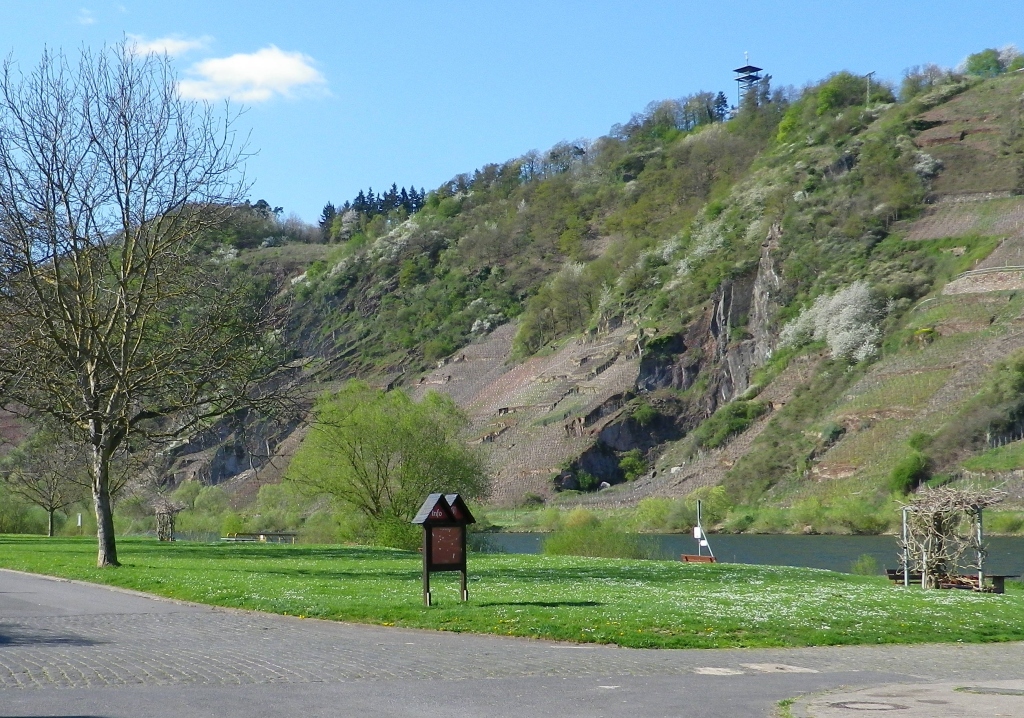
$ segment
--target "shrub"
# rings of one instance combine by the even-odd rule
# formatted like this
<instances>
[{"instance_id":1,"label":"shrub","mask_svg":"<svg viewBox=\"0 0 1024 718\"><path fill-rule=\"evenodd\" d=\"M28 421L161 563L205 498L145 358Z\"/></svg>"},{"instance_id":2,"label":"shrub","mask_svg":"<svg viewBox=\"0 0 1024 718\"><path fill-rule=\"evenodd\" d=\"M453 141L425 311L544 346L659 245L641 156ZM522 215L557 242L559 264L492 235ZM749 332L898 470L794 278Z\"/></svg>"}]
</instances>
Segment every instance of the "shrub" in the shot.
<instances>
[{"instance_id":1,"label":"shrub","mask_svg":"<svg viewBox=\"0 0 1024 718\"><path fill-rule=\"evenodd\" d=\"M551 534L544 542L542 552L548 555L569 555L593 557L638 559L654 557L656 550L638 534L628 533L599 523L595 524L562 529Z\"/></svg>"},{"instance_id":2,"label":"shrub","mask_svg":"<svg viewBox=\"0 0 1024 718\"><path fill-rule=\"evenodd\" d=\"M637 407L633 410L632 417L640 426L645 427L655 420L659 414L657 410L652 407L648 402L641 400Z\"/></svg>"},{"instance_id":3,"label":"shrub","mask_svg":"<svg viewBox=\"0 0 1024 718\"><path fill-rule=\"evenodd\" d=\"M536 493L528 492L521 499L520 505L525 508L543 506L545 502L544 498L537 494Z\"/></svg>"},{"instance_id":4,"label":"shrub","mask_svg":"<svg viewBox=\"0 0 1024 718\"><path fill-rule=\"evenodd\" d=\"M572 510L565 519L564 523L565 529L573 529L597 526L600 522L598 518L590 511L584 508L580 507Z\"/></svg>"},{"instance_id":5,"label":"shrub","mask_svg":"<svg viewBox=\"0 0 1024 718\"><path fill-rule=\"evenodd\" d=\"M765 402L754 401L736 400L721 407L709 418L691 433L694 449L705 448L715 448L724 444L734 435L744 431L759 417L767 411L768 406Z\"/></svg>"},{"instance_id":6,"label":"shrub","mask_svg":"<svg viewBox=\"0 0 1024 718\"><path fill-rule=\"evenodd\" d=\"M328 544L337 543L339 539L339 526L336 518L331 512L321 511L309 516L298 531L298 539L299 543L316 544Z\"/></svg>"},{"instance_id":7,"label":"shrub","mask_svg":"<svg viewBox=\"0 0 1024 718\"><path fill-rule=\"evenodd\" d=\"M674 503L670 498L650 497L641 500L634 511L632 519L632 526L639 531L662 531L668 527L669 517L673 509Z\"/></svg>"},{"instance_id":8,"label":"shrub","mask_svg":"<svg viewBox=\"0 0 1024 718\"><path fill-rule=\"evenodd\" d=\"M869 554L861 554L851 565L850 573L857 575L863 575L868 576L880 574L880 569L877 559L873 556Z\"/></svg>"},{"instance_id":9,"label":"shrub","mask_svg":"<svg viewBox=\"0 0 1024 718\"><path fill-rule=\"evenodd\" d=\"M580 490L585 491L590 491L596 488L600 482L595 476L585 471L581 470L576 473L575 477Z\"/></svg>"},{"instance_id":10,"label":"shrub","mask_svg":"<svg viewBox=\"0 0 1024 718\"><path fill-rule=\"evenodd\" d=\"M222 488L215 486L204 486L197 493L193 503L195 512L205 513L211 515L218 515L224 512L229 506L229 498L226 492Z\"/></svg>"},{"instance_id":11,"label":"shrub","mask_svg":"<svg viewBox=\"0 0 1024 718\"><path fill-rule=\"evenodd\" d=\"M222 535L227 535L235 533L244 533L246 529L245 523L240 515L232 511L226 514L221 521L220 528Z\"/></svg>"},{"instance_id":12,"label":"shrub","mask_svg":"<svg viewBox=\"0 0 1024 718\"><path fill-rule=\"evenodd\" d=\"M627 452L619 462L619 467L624 473L627 481L633 481L645 473L647 469L647 465L642 453L638 449L634 449Z\"/></svg>"},{"instance_id":13,"label":"shrub","mask_svg":"<svg viewBox=\"0 0 1024 718\"><path fill-rule=\"evenodd\" d=\"M536 517L536 526L542 530L552 531L561 527L563 520L562 511L556 507L549 507L539 512Z\"/></svg>"},{"instance_id":14,"label":"shrub","mask_svg":"<svg viewBox=\"0 0 1024 718\"><path fill-rule=\"evenodd\" d=\"M889 526L891 518L890 513L875 506L866 500L853 497L849 497L839 501L834 507L830 513L831 520L840 527L856 534L879 534L885 531Z\"/></svg>"},{"instance_id":15,"label":"shrub","mask_svg":"<svg viewBox=\"0 0 1024 718\"><path fill-rule=\"evenodd\" d=\"M388 516L382 519L371 521L374 545L409 550L416 550L422 543L422 528L396 516Z\"/></svg>"},{"instance_id":16,"label":"shrub","mask_svg":"<svg viewBox=\"0 0 1024 718\"><path fill-rule=\"evenodd\" d=\"M1019 534L1024 528L1024 514L1016 512L991 511L984 514L984 518L986 529L989 533L1002 534Z\"/></svg>"},{"instance_id":17,"label":"shrub","mask_svg":"<svg viewBox=\"0 0 1024 718\"><path fill-rule=\"evenodd\" d=\"M889 490L895 493L907 494L928 478L929 463L927 457L918 451L913 450L897 463L891 471L888 482Z\"/></svg>"},{"instance_id":18,"label":"shrub","mask_svg":"<svg viewBox=\"0 0 1024 718\"><path fill-rule=\"evenodd\" d=\"M915 432L908 438L907 443L910 447L918 451L922 451L927 448L931 442L933 437L925 432L919 431Z\"/></svg>"}]
</instances>

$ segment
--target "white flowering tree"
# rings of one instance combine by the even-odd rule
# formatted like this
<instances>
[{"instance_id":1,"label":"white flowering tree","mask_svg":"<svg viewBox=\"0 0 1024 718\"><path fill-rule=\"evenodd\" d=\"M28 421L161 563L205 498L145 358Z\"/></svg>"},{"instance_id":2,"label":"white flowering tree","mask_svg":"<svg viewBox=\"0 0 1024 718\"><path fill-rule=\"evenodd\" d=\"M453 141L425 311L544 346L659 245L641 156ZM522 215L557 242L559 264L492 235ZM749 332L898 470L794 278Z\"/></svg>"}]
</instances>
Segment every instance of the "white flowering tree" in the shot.
<instances>
[{"instance_id":1,"label":"white flowering tree","mask_svg":"<svg viewBox=\"0 0 1024 718\"><path fill-rule=\"evenodd\" d=\"M799 346L815 341L825 341L834 357L860 362L877 354L880 337L880 330L877 323L881 314L866 283L859 281L831 295L821 295L795 319L786 325L781 332L780 341L783 346Z\"/></svg>"}]
</instances>

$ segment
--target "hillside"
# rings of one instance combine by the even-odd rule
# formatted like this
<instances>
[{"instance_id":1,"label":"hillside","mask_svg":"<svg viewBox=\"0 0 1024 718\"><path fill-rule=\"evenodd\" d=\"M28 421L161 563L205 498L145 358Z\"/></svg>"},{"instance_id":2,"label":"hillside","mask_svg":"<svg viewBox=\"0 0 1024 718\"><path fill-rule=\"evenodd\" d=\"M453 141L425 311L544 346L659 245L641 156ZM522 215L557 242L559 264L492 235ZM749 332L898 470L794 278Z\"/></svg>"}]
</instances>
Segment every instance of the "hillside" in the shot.
<instances>
[{"instance_id":1,"label":"hillside","mask_svg":"<svg viewBox=\"0 0 1024 718\"><path fill-rule=\"evenodd\" d=\"M886 479L914 433L939 434L986 388L996 367L1024 345L1015 326L1018 319L1022 202L1014 195L1022 166L1019 99L1024 83L1019 73L985 81L951 76L928 92L898 104L881 95L865 110L853 76L839 74L791 102L764 90L728 122L673 126L672 103L656 105L611 136L486 168L429 194L424 210L380 235L303 249L317 255L288 285L297 342L318 361L318 381L336 381L352 375L377 376L381 382L450 393L472 418L471 439L490 453L495 480L492 501L502 504L608 482L614 488L570 499L613 506L723 483L739 503L790 505L859 494L871 506L886 499ZM780 330L813 302L859 282L869 287L878 337L860 362L814 340L806 348L780 346ZM956 478L965 459L987 448L972 440L932 458L932 473ZM649 468L635 483L625 483L622 457L638 449ZM723 416L737 401L750 407L749 418ZM253 266L271 260L266 249L240 258Z\"/></svg>"},{"instance_id":2,"label":"hillside","mask_svg":"<svg viewBox=\"0 0 1024 718\"><path fill-rule=\"evenodd\" d=\"M964 481L1005 483L1016 501L1024 501L1024 325L1024 119L1024 75L1013 71L990 79L932 72L908 76L899 100L889 87L874 85L866 107L863 78L840 72L794 96L760 83L730 119L709 104L710 92L653 104L597 141L575 141L464 174L428 193L413 209L377 207L372 218L347 205L325 225L323 236L276 234L269 215L240 214L239 231L211 239L239 271L274 278L301 380L312 397L354 376L421 395L430 389L450 394L471 419L468 439L487 454L494 479L490 502L501 507L542 500L613 507L723 486L731 508L722 526L736 530L870 531L883 529L893 496L922 484ZM274 427L236 416L167 454L166 480L223 484L243 502L263 484L279 481L304 434L295 423ZM911 459L924 467L902 485L893 485L893 469Z\"/></svg>"}]
</instances>

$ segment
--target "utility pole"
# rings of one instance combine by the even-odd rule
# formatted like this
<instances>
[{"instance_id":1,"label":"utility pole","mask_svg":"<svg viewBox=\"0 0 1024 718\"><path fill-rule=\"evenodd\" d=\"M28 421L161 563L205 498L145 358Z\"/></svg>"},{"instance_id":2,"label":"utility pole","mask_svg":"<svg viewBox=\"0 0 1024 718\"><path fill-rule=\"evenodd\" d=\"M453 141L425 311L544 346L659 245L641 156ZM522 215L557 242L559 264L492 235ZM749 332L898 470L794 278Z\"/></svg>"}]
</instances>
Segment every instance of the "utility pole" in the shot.
<instances>
[{"instance_id":1,"label":"utility pole","mask_svg":"<svg viewBox=\"0 0 1024 718\"><path fill-rule=\"evenodd\" d=\"M870 98L871 78L875 73L875 71L872 71L866 74L867 86L865 108L869 106L870 102Z\"/></svg>"}]
</instances>

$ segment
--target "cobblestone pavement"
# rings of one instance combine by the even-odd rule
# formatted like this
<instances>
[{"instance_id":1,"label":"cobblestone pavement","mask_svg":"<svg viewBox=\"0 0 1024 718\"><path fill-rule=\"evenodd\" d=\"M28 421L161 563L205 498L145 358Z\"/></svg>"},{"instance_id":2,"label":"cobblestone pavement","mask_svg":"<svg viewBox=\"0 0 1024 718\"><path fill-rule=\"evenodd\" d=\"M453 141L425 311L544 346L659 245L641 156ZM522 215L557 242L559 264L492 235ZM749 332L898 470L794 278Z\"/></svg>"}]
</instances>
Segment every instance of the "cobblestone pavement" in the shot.
<instances>
[{"instance_id":1,"label":"cobblestone pavement","mask_svg":"<svg viewBox=\"0 0 1024 718\"><path fill-rule=\"evenodd\" d=\"M394 698L394 692L455 697L530 695L536 701L532 686L563 680L547 705L538 702L535 715L569 715L586 704L585 696L623 695L634 690L632 701L594 699L601 715L636 715L637 704L654 708L676 698L674 690L733 691L733 697L751 694L743 711L725 701L666 715L767 715L775 701L793 694L851 685L944 680L1014 680L1024 676L1024 644L859 647L762 650L643 650L353 625L183 604L90 585L0 571L0 716L10 715L7 706L18 706L18 715L80 703L87 697L119 709L102 715L155 715L185 688L195 697L205 689L235 689L205 694L211 706L220 701L238 707L258 694L262 707L322 697L327 702L363 696L371 715ZM491 710L479 706L476 715L515 715L506 699L495 697ZM565 704L563 712L549 712L560 700ZM396 709L379 715L413 715Z\"/></svg>"}]
</instances>

